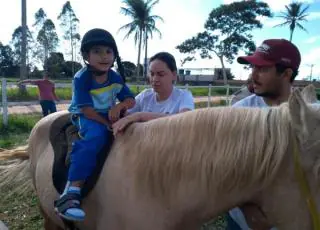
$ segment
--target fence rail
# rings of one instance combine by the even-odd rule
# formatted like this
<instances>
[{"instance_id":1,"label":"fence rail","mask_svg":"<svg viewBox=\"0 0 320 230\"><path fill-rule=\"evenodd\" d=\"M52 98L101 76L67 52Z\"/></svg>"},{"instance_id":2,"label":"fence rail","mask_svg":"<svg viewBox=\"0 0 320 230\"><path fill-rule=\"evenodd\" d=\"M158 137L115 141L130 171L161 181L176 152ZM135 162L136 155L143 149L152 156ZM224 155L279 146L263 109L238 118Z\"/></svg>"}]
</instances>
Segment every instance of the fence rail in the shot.
<instances>
[{"instance_id":1,"label":"fence rail","mask_svg":"<svg viewBox=\"0 0 320 230\"><path fill-rule=\"evenodd\" d=\"M207 97L207 107L211 107L211 104L213 96L213 90L218 89L226 89L226 91L225 95L220 96L225 99L227 103L229 103L232 95L230 93L231 91L237 89L235 90L242 88L238 86L232 86L228 85L222 86L214 86L210 84L211 85L205 86L191 86L187 84L185 85L179 85L175 86L178 88L182 88L190 90L193 89L198 89L203 88L201 89L207 88L208 90L208 94L203 97ZM2 99L1 103L2 107L0 111L0 114L2 111L3 123L6 127L8 124L8 118L9 114L8 111L8 107L12 105L13 103L13 102L8 102L7 91L8 88L18 88L16 84L10 83L8 83L6 79L2 77L1 81L2 95ZM149 85L128 84L129 87L133 87L137 89L138 92L141 92L143 89L152 87ZM71 83L56 83L56 88L72 88L73 84ZM25 102L16 102L18 103L14 103L15 104L23 103ZM37 87L35 86L27 86L30 87Z\"/></svg>"}]
</instances>

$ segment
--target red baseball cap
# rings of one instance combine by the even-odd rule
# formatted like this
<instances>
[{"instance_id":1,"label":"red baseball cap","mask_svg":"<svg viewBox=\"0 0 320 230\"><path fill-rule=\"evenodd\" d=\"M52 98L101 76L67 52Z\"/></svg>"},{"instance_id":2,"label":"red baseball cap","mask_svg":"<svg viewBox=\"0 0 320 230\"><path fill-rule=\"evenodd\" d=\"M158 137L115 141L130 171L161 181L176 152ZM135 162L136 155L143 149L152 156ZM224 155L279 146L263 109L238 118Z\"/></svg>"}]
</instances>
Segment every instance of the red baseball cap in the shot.
<instances>
[{"instance_id":1,"label":"red baseball cap","mask_svg":"<svg viewBox=\"0 0 320 230\"><path fill-rule=\"evenodd\" d=\"M246 56L238 57L237 61L241 64L250 64L260 66L271 66L276 64L280 64L286 67L293 68L291 69L298 70L301 61L301 57L300 53L298 49L294 44L287 40L283 39L268 39L263 42L256 50L252 55Z\"/></svg>"}]
</instances>

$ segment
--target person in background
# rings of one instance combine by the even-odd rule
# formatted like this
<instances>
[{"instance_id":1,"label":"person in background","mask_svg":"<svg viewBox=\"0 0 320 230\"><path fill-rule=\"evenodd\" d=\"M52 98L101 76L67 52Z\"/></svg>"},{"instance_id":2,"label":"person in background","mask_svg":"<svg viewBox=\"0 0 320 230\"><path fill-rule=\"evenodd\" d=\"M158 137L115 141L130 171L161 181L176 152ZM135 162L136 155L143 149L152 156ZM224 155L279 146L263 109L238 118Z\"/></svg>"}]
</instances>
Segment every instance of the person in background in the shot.
<instances>
[{"instance_id":1,"label":"person in background","mask_svg":"<svg viewBox=\"0 0 320 230\"><path fill-rule=\"evenodd\" d=\"M53 81L50 81L48 76L47 74L43 76L43 79L31 80L28 79L26 80L19 81L18 84L30 84L35 85L38 87L39 93L39 97L40 103L42 110L43 117L47 116L48 114L53 113L57 111L55 101L59 101L59 100L55 92L55 85Z\"/></svg>"}]
</instances>

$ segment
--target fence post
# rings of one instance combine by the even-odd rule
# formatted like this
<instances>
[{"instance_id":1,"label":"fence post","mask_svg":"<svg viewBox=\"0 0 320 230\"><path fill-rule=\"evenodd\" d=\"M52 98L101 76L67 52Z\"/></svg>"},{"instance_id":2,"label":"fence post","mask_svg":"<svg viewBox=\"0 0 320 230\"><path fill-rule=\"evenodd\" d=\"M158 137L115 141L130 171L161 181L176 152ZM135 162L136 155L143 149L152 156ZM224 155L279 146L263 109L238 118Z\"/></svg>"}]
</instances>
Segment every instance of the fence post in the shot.
<instances>
[{"instance_id":1,"label":"fence post","mask_svg":"<svg viewBox=\"0 0 320 230\"><path fill-rule=\"evenodd\" d=\"M211 92L212 86L213 85L209 84L208 92L208 96L207 107L211 107Z\"/></svg>"},{"instance_id":2,"label":"fence post","mask_svg":"<svg viewBox=\"0 0 320 230\"><path fill-rule=\"evenodd\" d=\"M226 93L226 98L225 101L227 105L229 101L230 88L230 86L228 83Z\"/></svg>"},{"instance_id":3,"label":"fence post","mask_svg":"<svg viewBox=\"0 0 320 230\"><path fill-rule=\"evenodd\" d=\"M189 85L188 84L184 85L186 86L186 90L189 90Z\"/></svg>"},{"instance_id":4,"label":"fence post","mask_svg":"<svg viewBox=\"0 0 320 230\"><path fill-rule=\"evenodd\" d=\"M7 87L6 78L2 78L2 99L3 115L3 125L6 126L8 125L8 112L7 95Z\"/></svg>"}]
</instances>

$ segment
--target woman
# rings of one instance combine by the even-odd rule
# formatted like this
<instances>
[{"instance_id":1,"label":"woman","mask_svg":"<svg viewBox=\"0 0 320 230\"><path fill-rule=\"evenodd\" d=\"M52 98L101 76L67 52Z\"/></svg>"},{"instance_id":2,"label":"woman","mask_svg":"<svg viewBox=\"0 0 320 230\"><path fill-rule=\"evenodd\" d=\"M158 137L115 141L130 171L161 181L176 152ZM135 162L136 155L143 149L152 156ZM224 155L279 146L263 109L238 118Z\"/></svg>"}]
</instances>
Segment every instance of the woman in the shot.
<instances>
[{"instance_id":1,"label":"woman","mask_svg":"<svg viewBox=\"0 0 320 230\"><path fill-rule=\"evenodd\" d=\"M121 119L113 124L113 131L115 135L122 131L130 124L134 122L142 122L173 114L175 114L195 109L194 108L194 103L192 94L187 90L175 88L173 84L177 79L177 68L175 58L170 53L164 52L160 52L150 58L149 69L150 74L149 78L152 88L150 89L146 89L136 96L136 103L135 107L128 111L129 115Z\"/></svg>"}]
</instances>

